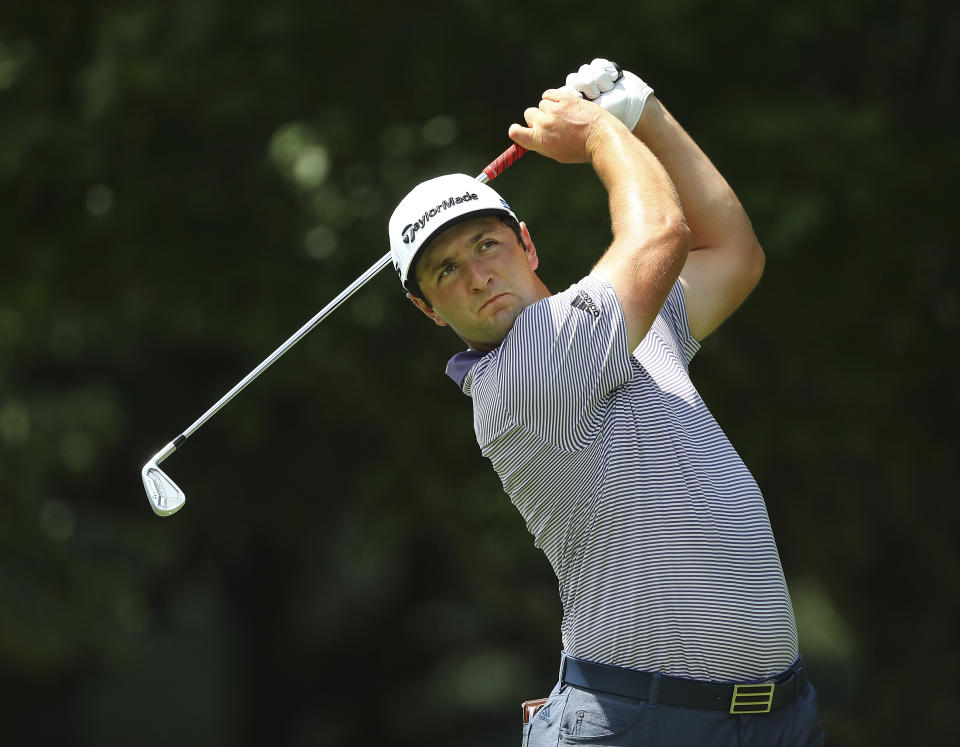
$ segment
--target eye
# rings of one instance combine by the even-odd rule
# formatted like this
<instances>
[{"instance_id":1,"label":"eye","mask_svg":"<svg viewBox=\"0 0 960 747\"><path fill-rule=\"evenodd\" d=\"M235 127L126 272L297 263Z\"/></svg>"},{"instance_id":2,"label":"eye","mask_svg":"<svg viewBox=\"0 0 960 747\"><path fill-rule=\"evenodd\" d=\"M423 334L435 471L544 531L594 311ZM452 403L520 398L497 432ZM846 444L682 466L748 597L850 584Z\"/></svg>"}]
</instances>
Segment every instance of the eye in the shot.
<instances>
[{"instance_id":1,"label":"eye","mask_svg":"<svg viewBox=\"0 0 960 747\"><path fill-rule=\"evenodd\" d=\"M479 247L480 251L484 251L489 249L495 246L498 242L493 239L487 239L480 243Z\"/></svg>"},{"instance_id":2,"label":"eye","mask_svg":"<svg viewBox=\"0 0 960 747\"><path fill-rule=\"evenodd\" d=\"M442 280L446 277L453 273L456 269L456 264L451 263L444 266L439 272L437 277L438 281Z\"/></svg>"}]
</instances>

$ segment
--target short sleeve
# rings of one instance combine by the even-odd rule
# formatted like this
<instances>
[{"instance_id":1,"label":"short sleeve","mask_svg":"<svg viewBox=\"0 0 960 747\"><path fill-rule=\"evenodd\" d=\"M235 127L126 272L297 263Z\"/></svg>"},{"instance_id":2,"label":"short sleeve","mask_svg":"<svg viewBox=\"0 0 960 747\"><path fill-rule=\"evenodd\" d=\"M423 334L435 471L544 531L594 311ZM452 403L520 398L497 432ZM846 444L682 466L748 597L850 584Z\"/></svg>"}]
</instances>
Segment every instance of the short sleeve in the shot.
<instances>
[{"instance_id":1,"label":"short sleeve","mask_svg":"<svg viewBox=\"0 0 960 747\"><path fill-rule=\"evenodd\" d=\"M564 450L576 450L589 444L599 416L599 404L615 389L631 379L635 362L628 351L624 316L613 287L602 278L588 276L567 290L530 306L520 315L500 348L495 367L503 404L517 422L532 430L545 440Z\"/></svg>"},{"instance_id":2,"label":"short sleeve","mask_svg":"<svg viewBox=\"0 0 960 747\"><path fill-rule=\"evenodd\" d=\"M674 284L658 315L658 320L661 320L680 359L688 365L700 348L700 344L691 333L685 307L685 294L681 283L678 279Z\"/></svg>"}]
</instances>

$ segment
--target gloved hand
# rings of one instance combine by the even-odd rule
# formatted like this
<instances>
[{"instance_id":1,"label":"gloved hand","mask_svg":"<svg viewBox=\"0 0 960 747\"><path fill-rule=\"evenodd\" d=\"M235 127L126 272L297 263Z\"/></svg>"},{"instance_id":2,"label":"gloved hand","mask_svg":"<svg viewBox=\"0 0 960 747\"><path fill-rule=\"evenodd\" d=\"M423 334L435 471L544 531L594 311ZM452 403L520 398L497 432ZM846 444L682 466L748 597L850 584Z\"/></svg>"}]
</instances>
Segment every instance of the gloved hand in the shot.
<instances>
[{"instance_id":1,"label":"gloved hand","mask_svg":"<svg viewBox=\"0 0 960 747\"><path fill-rule=\"evenodd\" d=\"M635 127L643 111L646 100L654 90L637 76L627 71L623 71L616 63L597 57L592 63L582 65L579 70L567 76L565 86L560 90L568 90L596 103L615 116L631 130Z\"/></svg>"}]
</instances>

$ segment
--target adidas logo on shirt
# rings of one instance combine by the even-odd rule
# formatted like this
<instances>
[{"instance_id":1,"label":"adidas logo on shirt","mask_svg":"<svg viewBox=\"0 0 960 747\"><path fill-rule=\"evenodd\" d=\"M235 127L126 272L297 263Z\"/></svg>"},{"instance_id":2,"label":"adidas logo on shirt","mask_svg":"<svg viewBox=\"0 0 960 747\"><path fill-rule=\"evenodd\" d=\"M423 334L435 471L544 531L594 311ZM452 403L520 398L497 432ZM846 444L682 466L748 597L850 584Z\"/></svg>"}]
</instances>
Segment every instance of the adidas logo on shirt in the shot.
<instances>
[{"instance_id":1,"label":"adidas logo on shirt","mask_svg":"<svg viewBox=\"0 0 960 747\"><path fill-rule=\"evenodd\" d=\"M600 311L599 309L593 300L584 290L580 290L571 303L573 307L589 313L598 319L600 315Z\"/></svg>"}]
</instances>

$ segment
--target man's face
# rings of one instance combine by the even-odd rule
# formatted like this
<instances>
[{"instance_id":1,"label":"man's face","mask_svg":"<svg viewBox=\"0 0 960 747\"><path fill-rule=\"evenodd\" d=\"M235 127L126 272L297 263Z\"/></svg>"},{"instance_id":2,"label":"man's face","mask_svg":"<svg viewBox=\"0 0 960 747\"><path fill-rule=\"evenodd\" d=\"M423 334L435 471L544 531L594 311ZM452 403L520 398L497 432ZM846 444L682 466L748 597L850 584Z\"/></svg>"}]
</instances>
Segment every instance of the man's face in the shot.
<instances>
[{"instance_id":1,"label":"man's face","mask_svg":"<svg viewBox=\"0 0 960 747\"><path fill-rule=\"evenodd\" d=\"M524 308L550 294L535 273L538 263L536 252L525 226L521 226L525 245L519 242L515 233L494 215L472 219L458 224L443 232L429 244L414 268L416 277L422 291L429 303L413 297L413 302L438 325L448 325L475 350L489 351L501 343Z\"/></svg>"}]
</instances>

